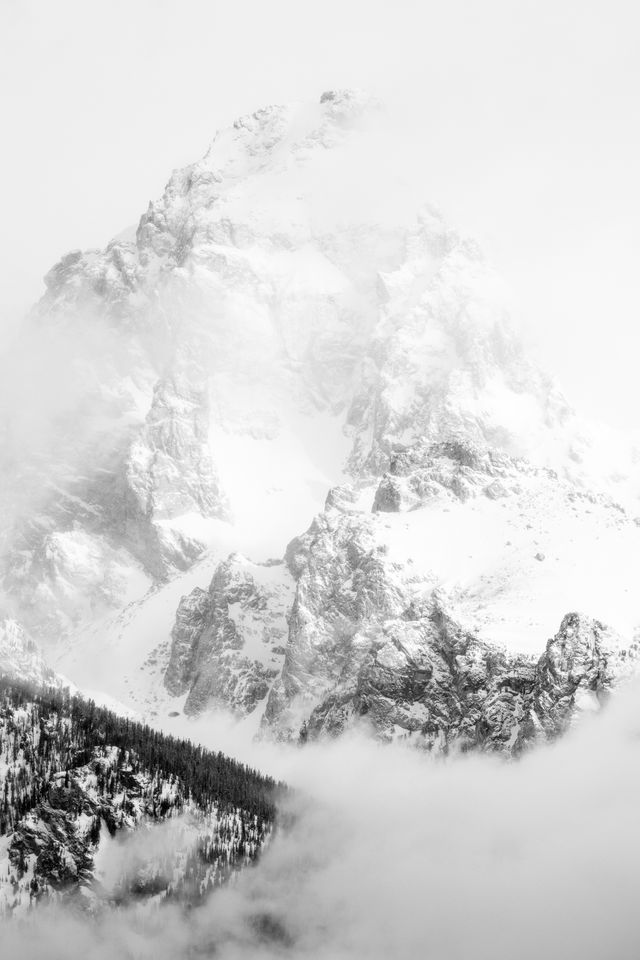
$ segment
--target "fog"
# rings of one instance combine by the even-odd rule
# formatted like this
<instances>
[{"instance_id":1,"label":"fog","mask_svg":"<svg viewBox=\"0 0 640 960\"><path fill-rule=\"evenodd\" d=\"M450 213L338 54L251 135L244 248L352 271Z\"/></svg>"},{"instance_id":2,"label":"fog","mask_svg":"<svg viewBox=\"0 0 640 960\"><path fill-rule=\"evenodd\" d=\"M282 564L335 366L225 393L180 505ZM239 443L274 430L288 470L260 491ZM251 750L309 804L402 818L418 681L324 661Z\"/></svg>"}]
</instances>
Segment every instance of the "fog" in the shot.
<instances>
[{"instance_id":1,"label":"fog","mask_svg":"<svg viewBox=\"0 0 640 960\"><path fill-rule=\"evenodd\" d=\"M19 333L14 333L2 354L2 376L0 380L0 493L3 510L0 531L7 525L16 525L22 517L36 514L52 491L69 485L73 478L82 475L87 463L98 453L104 458L111 449L115 452L132 419L131 401L122 386L134 373L142 390L146 371L139 364L139 345L131 335L124 335L94 312L87 309L81 313L64 318L56 325L48 326L31 317L22 323Z\"/></svg>"},{"instance_id":2,"label":"fog","mask_svg":"<svg viewBox=\"0 0 640 960\"><path fill-rule=\"evenodd\" d=\"M591 415L638 426L634 365L639 346L640 283L638 277L640 190L636 173L640 160L636 97L640 80L636 44L640 14L633 0L502 0L437 2L329 0L312 8L287 0L261 5L252 0L223 3L218 0L116 0L103 10L77 0L5 0L0 6L0 76L5 148L0 159L6 195L0 243L4 280L0 297L0 332L42 293L41 277L62 254L71 248L101 246L138 219L150 199L159 196L172 169L201 157L217 128L267 103L317 98L324 88L363 86L398 108L424 148L423 179L429 199L442 207L449 220L477 235L512 289L513 312L525 322L546 365L559 375L569 394ZM408 157L398 150L396 163L401 174Z\"/></svg>"},{"instance_id":3,"label":"fog","mask_svg":"<svg viewBox=\"0 0 640 960\"><path fill-rule=\"evenodd\" d=\"M268 103L317 98L324 89L351 85L373 91L387 107L382 131L362 143L352 159L359 190L335 191L323 212L365 207L374 190L378 215L420 195L439 206L453 226L476 235L505 281L514 320L540 361L559 379L576 406L590 416L623 426L640 427L636 377L640 349L640 140L636 122L638 5L622 0L328 1L312 9L292 1L142 0L99 8L79 0L3 0L0 11L0 73L6 146L2 154L6 206L0 246L5 282L0 297L0 347L7 350L0 385L3 438L0 481L9 481L4 520L35 511L48 493L29 456L57 466L47 483L61 483L87 461L92 443L103 452L128 427L137 386L148 393L153 381L134 385L128 397L109 394L109 385L140 369L138 348L100 319L83 315L52 330L29 322L17 340L15 327L42 292L41 277L69 248L104 246L160 195L172 169L203 155L216 128ZM92 913L62 904L0 922L1 953L21 960L218 957L220 960L622 960L640 955L636 873L640 864L640 708L635 686L620 693L601 715L584 720L560 743L535 750L516 763L484 757L432 758L401 745L377 746L362 731L338 742L299 748L248 742L234 725L211 717L185 727L185 733L286 780L294 789L281 810L288 829L278 831L259 863L202 906L185 912L175 907L118 908L100 903ZM144 835L113 848L109 870L136 862ZM153 833L154 849L183 836L174 826Z\"/></svg>"},{"instance_id":4,"label":"fog","mask_svg":"<svg viewBox=\"0 0 640 960\"><path fill-rule=\"evenodd\" d=\"M637 957L640 944L636 881L640 850L636 803L640 790L640 713L637 688L628 688L600 715L589 718L557 745L534 750L522 760L509 763L481 756L433 760L406 747L382 747L361 736L305 749L263 746L261 755L296 787L286 812L294 815L292 824L278 834L257 867L244 871L236 884L213 894L205 905L185 913L173 908L109 911L92 919L60 909L43 910L1 928L3 948L25 958L138 958L213 957L231 960L292 957L298 960L408 960L546 958L595 960Z\"/></svg>"}]
</instances>

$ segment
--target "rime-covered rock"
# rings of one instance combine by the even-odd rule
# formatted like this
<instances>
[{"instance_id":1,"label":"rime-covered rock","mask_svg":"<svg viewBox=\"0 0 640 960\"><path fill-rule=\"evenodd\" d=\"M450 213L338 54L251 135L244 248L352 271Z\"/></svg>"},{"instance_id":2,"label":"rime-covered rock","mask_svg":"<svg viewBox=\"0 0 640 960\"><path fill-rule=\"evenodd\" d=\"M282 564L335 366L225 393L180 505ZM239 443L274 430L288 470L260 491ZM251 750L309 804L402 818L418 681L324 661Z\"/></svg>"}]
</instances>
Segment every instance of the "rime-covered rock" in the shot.
<instances>
[{"instance_id":1,"label":"rime-covered rock","mask_svg":"<svg viewBox=\"0 0 640 960\"><path fill-rule=\"evenodd\" d=\"M11 619L2 619L0 623L0 675L26 682L56 686L60 684L60 679L46 662L36 642L30 637L19 623Z\"/></svg>"},{"instance_id":2,"label":"rime-covered rock","mask_svg":"<svg viewBox=\"0 0 640 960\"><path fill-rule=\"evenodd\" d=\"M373 505L374 511L398 512L417 508L432 498L442 498L444 493L461 501L483 494L495 500L517 490L517 472L533 472L533 468L521 461L517 462L501 453L457 438L433 443L422 441L410 447L397 448L392 451L388 472L384 474L377 489ZM509 481L515 489L509 489Z\"/></svg>"},{"instance_id":3,"label":"rime-covered rock","mask_svg":"<svg viewBox=\"0 0 640 960\"><path fill-rule=\"evenodd\" d=\"M596 621L575 613L567 615L539 660L511 655L468 634L435 606L424 619L388 627L377 645L373 646L352 684L333 693L314 709L301 732L304 739L338 735L356 723L366 724L380 739L411 738L418 746L437 751L479 749L514 755L530 744L561 735L584 709L596 709L627 674L638 656Z\"/></svg>"},{"instance_id":4,"label":"rime-covered rock","mask_svg":"<svg viewBox=\"0 0 640 960\"><path fill-rule=\"evenodd\" d=\"M312 103L267 106L218 131L204 157L172 174L162 196L150 204L137 226L102 249L70 252L46 275L46 291L2 365L0 408L10 410L0 443L2 606L46 649L55 645L61 669L137 709L174 710L179 695L191 714L214 706L257 717L276 735L294 736L316 707L359 675L386 625L425 605L437 590L451 621L480 642L536 655L567 609L583 609L631 638L640 619L628 573L640 557L627 515L637 515L637 450L579 419L550 378L533 365L509 324L503 286L474 241L454 230L425 197L401 192L396 162L385 168L377 125L385 120L379 104L360 91L330 90ZM296 595L265 583L263 561L285 554ZM123 658L120 673L102 669L116 649ZM178 597L200 589L181 605L171 637ZM598 577L606 553L613 572ZM223 564L233 552L248 558Z\"/></svg>"},{"instance_id":5,"label":"rime-covered rock","mask_svg":"<svg viewBox=\"0 0 640 960\"><path fill-rule=\"evenodd\" d=\"M548 643L544 654L539 661L533 708L540 725L547 735L553 735L564 729L580 711L598 709L612 691L619 679L634 669L638 653L637 641L627 650L611 630L598 621L573 613L565 616L558 632Z\"/></svg>"},{"instance_id":6,"label":"rime-covered rock","mask_svg":"<svg viewBox=\"0 0 640 960\"><path fill-rule=\"evenodd\" d=\"M286 613L291 594L291 582L282 565L255 565L236 554L218 566L207 592L197 588L180 601L172 634L171 654L164 681L169 693L178 696L188 693L184 708L186 714L198 714L210 706L228 708L240 716L252 713L269 692L275 678L280 672L287 633Z\"/></svg>"},{"instance_id":7,"label":"rime-covered rock","mask_svg":"<svg viewBox=\"0 0 640 960\"><path fill-rule=\"evenodd\" d=\"M126 461L122 509L125 541L131 551L151 573L161 577L171 567L186 568L204 551L204 544L173 529L168 521L186 514L225 519L227 514L226 501L221 491L214 467L208 442L209 413L206 383L197 388L186 375L160 380L155 386L153 401L144 426L130 446Z\"/></svg>"},{"instance_id":8,"label":"rime-covered rock","mask_svg":"<svg viewBox=\"0 0 640 960\"><path fill-rule=\"evenodd\" d=\"M289 620L289 638L281 677L274 684L264 713L263 730L267 735L295 739L301 729L305 738L338 733L361 721L384 739L409 735L426 747L478 747L513 752L538 737L555 735L590 703L598 705L635 663L635 646L585 615L568 615L542 655L527 651L543 646L543 635L526 642L520 631L533 635L528 610L540 597L538 583L547 591L553 586L537 563L542 554L531 549L550 519L573 513L570 530L580 530L597 511L603 528L624 530L628 543L636 543L631 523L608 498L583 494L549 470L457 438L397 448L379 485L360 490L346 487L333 492L307 532L290 543L285 556L297 586ZM428 560L469 562L468 551L480 552L479 581L443 584L440 572ZM523 597L520 576L532 585ZM501 529L518 540L500 541Z\"/></svg>"}]
</instances>

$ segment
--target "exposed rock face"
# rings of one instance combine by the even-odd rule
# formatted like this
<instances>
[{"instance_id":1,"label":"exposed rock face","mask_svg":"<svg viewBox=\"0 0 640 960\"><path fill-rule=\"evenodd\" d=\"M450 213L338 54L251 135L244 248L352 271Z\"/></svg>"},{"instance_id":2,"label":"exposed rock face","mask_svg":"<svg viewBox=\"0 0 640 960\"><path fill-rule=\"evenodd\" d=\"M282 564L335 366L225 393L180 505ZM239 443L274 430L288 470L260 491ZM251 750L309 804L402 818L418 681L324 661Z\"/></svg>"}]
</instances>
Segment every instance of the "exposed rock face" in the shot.
<instances>
[{"instance_id":1,"label":"exposed rock face","mask_svg":"<svg viewBox=\"0 0 640 960\"><path fill-rule=\"evenodd\" d=\"M376 513L364 514L354 509L357 492L332 495L327 510L318 516L307 533L290 543L286 560L296 583L289 614L285 661L275 657L266 677L259 663L250 664L244 650L249 629L264 636L265 626L276 613L279 621L271 639L283 645L288 592L275 595L259 588L241 557L220 565L207 592L197 589L183 599L178 610L165 686L176 695L189 691L186 713L229 704L238 713L252 711L270 689L262 723L264 735L287 739L337 736L354 725L364 725L382 740L405 738L428 750L479 749L515 754L529 744L559 735L585 710L597 709L614 687L635 667L638 651L597 621L577 613L568 614L540 657L516 653L481 638L475 629L463 626L446 608L452 601L430 576L393 561L378 536ZM512 496L518 481L540 482L539 472L524 464L521 475L507 458L445 444L425 449L399 452L389 475L372 494L376 503L389 478L411 477L413 468L429 478L427 499L435 498L439 510L451 499L466 503L471 495L494 501L486 486L500 481ZM542 484L558 482L542 471Z\"/></svg>"},{"instance_id":2,"label":"exposed rock face","mask_svg":"<svg viewBox=\"0 0 640 960\"><path fill-rule=\"evenodd\" d=\"M373 331L358 388L348 418L356 436L350 460L353 469L378 474L386 468L395 443L433 442L452 435L463 435L469 442L497 447L514 456L530 455L535 443L534 436L543 437L551 424L562 434L574 414L553 383L528 362L501 309L497 307L500 286L475 243L446 228L438 214L428 208L420 212L417 228L406 236L404 256L395 269L379 272L380 317ZM520 418L528 418L529 436L520 430Z\"/></svg>"},{"instance_id":3,"label":"exposed rock face","mask_svg":"<svg viewBox=\"0 0 640 960\"><path fill-rule=\"evenodd\" d=\"M606 498L581 491L552 472L455 435L445 440L395 447L387 473L376 483L361 482L333 489L308 531L288 544L285 561L296 584L289 611L277 606L282 637L286 614L288 633L284 659L263 707L262 733L287 740L332 735L363 722L382 740L408 736L427 749L476 748L515 753L534 740L557 736L584 708L597 706L637 660L634 646L586 615L568 614L543 654L526 654L526 646L540 649L543 633L533 637L529 609L553 581L541 566L549 564L564 577L557 555L540 552L541 535L552 536L552 550L568 551L575 531L596 517L594 531L618 530L635 543L636 531L623 510ZM228 704L239 710L230 691L228 657L243 640L228 615L229 608L258 608L260 626L268 616L274 598L259 594L243 572L240 580L222 563L208 591L196 590L181 603L173 635L172 660L164 682L173 694L189 691L188 713ZM443 561L459 577L465 564L471 569L468 583L442 582ZM233 690L242 690L242 666L236 660L231 671ZM499 623L511 636L494 638ZM565 561L573 572L577 559L567 553ZM557 530L562 522L570 525L559 541ZM479 553L479 560L469 565L470 553ZM518 638L525 625L530 641ZM204 654L205 676L198 667Z\"/></svg>"},{"instance_id":4,"label":"exposed rock face","mask_svg":"<svg viewBox=\"0 0 640 960\"><path fill-rule=\"evenodd\" d=\"M336 521L325 517L317 520L304 541L290 547L290 563L301 568L290 623L290 638L281 680L275 684L265 711L265 727L286 738L295 737L300 726L303 738L340 734L355 723L366 723L382 740L409 735L427 749L480 748L512 753L540 737L552 737L563 731L582 709L597 707L634 665L638 654L598 622L577 614L568 614L540 659L514 654L483 640L448 616L437 593L430 592L427 583L407 577L407 571L390 568L372 539L366 539L356 517Z\"/></svg>"},{"instance_id":5,"label":"exposed rock face","mask_svg":"<svg viewBox=\"0 0 640 960\"><path fill-rule=\"evenodd\" d=\"M521 518L535 520L541 504L552 513L575 509L576 492L547 469L540 469L457 436L436 443L427 441L394 449L389 470L376 486L344 487L331 491L325 508L305 534L290 543L286 560L298 583L289 621L289 641L281 677L274 684L265 710L264 727L282 738L295 737L304 722L306 735L342 729L350 718L366 715L378 733L389 737L394 729L421 731L428 742L490 742L510 748L531 736L534 728L528 705L535 693L533 659L506 654L493 640L491 628L480 637L477 627L488 596L497 611L506 583L499 568L490 579L494 547L487 543L483 525L536 528ZM458 556L462 566L469 551L488 549L487 566L478 585L443 590L439 571L425 564L422 555L444 558ZM614 505L602 503L606 523L623 523ZM385 515L409 511L406 522L388 524ZM512 543L496 540L502 553L518 555ZM528 566L541 555L526 547ZM542 704L539 715L546 718L552 707ZM511 613L514 631L518 630L516 607ZM453 513L447 532L445 513ZM412 530L417 524L427 542ZM484 516L477 533L472 528Z\"/></svg>"},{"instance_id":6,"label":"exposed rock face","mask_svg":"<svg viewBox=\"0 0 640 960\"><path fill-rule=\"evenodd\" d=\"M103 887L97 862L108 837L150 827L154 822L184 813L193 818L191 823L180 824L184 843L193 845L196 837L202 843L228 827L232 843L243 844L241 824L225 814L218 825L215 814L205 817L189 800L180 784L158 781L144 772L135 771L126 758L119 758L117 750L96 748L87 763L74 767L69 774L61 773L53 778L42 801L20 820L9 836L8 860L16 881L13 897L0 888L0 903L11 910L54 897L72 898L82 889L87 903L100 897L108 897L120 901L146 894L164 894L170 881L167 866L154 877L153 853L139 860L139 877L133 863L121 867L122 875L109 878L111 889ZM182 859L167 847L166 855L173 860L174 880L181 884ZM103 786L115 778L116 768L122 792L119 796ZM211 874L219 884L224 871L221 863Z\"/></svg>"},{"instance_id":7,"label":"exposed rock face","mask_svg":"<svg viewBox=\"0 0 640 960\"><path fill-rule=\"evenodd\" d=\"M508 324L502 286L474 242L453 230L419 194L396 196L396 163L375 178L373 164L381 161L377 104L361 92L335 90L313 103L266 107L218 132L204 158L172 174L162 197L150 204L131 239L63 257L46 277L47 292L28 323L17 354L5 358L0 384L17 415L4 425L0 447L3 513L13 519L1 532L3 605L39 642L57 644L63 663L98 691L103 650L126 651L126 680L111 679L110 695L140 710L140 698L169 713L167 694L184 697L189 714L215 705L258 718L276 735L294 737L313 710L358 681L386 631L428 620L435 593L448 620L479 643L537 652L568 609L583 609L631 637L640 615L630 602L630 571L640 551L630 532L625 503L640 461L626 446L620 469L600 448L597 434L575 416L554 384L528 360ZM282 554L286 545L321 508L328 489L324 512L286 554L295 582L267 583L264 566L225 557L237 551L257 561ZM583 566L597 538L615 560L616 576L598 577L604 549L593 557L594 574ZM194 590L196 561L202 563L202 581L178 611L167 670L164 655L178 596ZM133 695L154 643L164 651L143 695ZM25 383L41 383L37 403Z\"/></svg>"},{"instance_id":8,"label":"exposed rock face","mask_svg":"<svg viewBox=\"0 0 640 960\"><path fill-rule=\"evenodd\" d=\"M282 565L259 566L236 555L217 567L207 592L198 588L180 601L172 634L171 656L164 680L168 691L176 696L188 692L184 709L186 714L197 714L209 706L225 707L240 715L252 713L269 692L274 679L280 672L287 635L286 612L293 586Z\"/></svg>"},{"instance_id":9,"label":"exposed rock face","mask_svg":"<svg viewBox=\"0 0 640 960\"><path fill-rule=\"evenodd\" d=\"M296 592L289 619L289 641L281 677L275 684L266 707L265 722L278 730L280 736L295 736L311 705L319 701L337 684L355 676L370 647L372 637L380 628L384 620L400 617L408 602L401 578L386 570L373 538L359 517L332 513L319 515L306 534L290 544L287 553L287 562L293 574L297 577Z\"/></svg>"},{"instance_id":10,"label":"exposed rock face","mask_svg":"<svg viewBox=\"0 0 640 960\"><path fill-rule=\"evenodd\" d=\"M607 697L621 677L634 670L638 654L638 645L636 640L627 651L609 629L598 622L575 613L566 615L556 636L548 642L545 653L538 663L532 710L546 736L553 736L565 729L577 712L597 708Z\"/></svg>"},{"instance_id":11,"label":"exposed rock face","mask_svg":"<svg viewBox=\"0 0 640 960\"><path fill-rule=\"evenodd\" d=\"M184 517L225 519L228 515L226 500L220 488L208 443L208 393L206 385L197 386L193 374L167 377L156 384L151 407L143 425L126 435L123 453L107 449L94 473L74 475L67 479L63 496L50 506L48 516L27 521L16 534L3 579L12 604L22 612L33 632L47 640L55 630L64 633L102 611L115 607L157 579L165 579L174 570L187 568L205 550L202 540L180 527Z\"/></svg>"},{"instance_id":12,"label":"exposed rock face","mask_svg":"<svg viewBox=\"0 0 640 960\"><path fill-rule=\"evenodd\" d=\"M602 624L575 613L567 615L537 664L532 658L510 656L466 633L436 607L426 619L388 629L378 645L371 649L354 682L341 692L334 692L314 710L303 730L303 738L340 734L354 723L365 722L379 738L411 737L418 745L437 750L478 748L515 755L527 745L541 739L552 739L565 731L583 709L596 709L625 674L637 653L628 653Z\"/></svg>"},{"instance_id":13,"label":"exposed rock face","mask_svg":"<svg viewBox=\"0 0 640 960\"><path fill-rule=\"evenodd\" d=\"M82 890L85 907L100 900L124 902L150 895L179 895L182 888L192 893L195 866L196 887L208 892L227 878L236 858L239 866L250 860L249 852L257 850L263 839L259 830L242 822L240 817L227 812L203 811L191 802L179 783L163 781L133 769L128 759L119 757L117 750L96 748L88 762L53 777L42 801L21 819L9 835L8 868L13 874L13 885L6 890L4 875L0 884L0 910L9 912L32 907L38 902L61 897L71 901ZM174 817L186 813L185 821L176 824L175 851L166 841L163 852L135 850L128 863L123 860L119 872L105 879L99 869L100 849L109 843L109 837L151 827L154 823ZM196 850L220 847L218 862L208 867L198 861ZM120 793L104 785L114 781L117 769Z\"/></svg>"},{"instance_id":14,"label":"exposed rock face","mask_svg":"<svg viewBox=\"0 0 640 960\"><path fill-rule=\"evenodd\" d=\"M9 619L0 620L0 674L5 676L32 683L56 686L60 684L60 680L44 659L37 644L33 640L16 621Z\"/></svg>"},{"instance_id":15,"label":"exposed rock face","mask_svg":"<svg viewBox=\"0 0 640 960\"><path fill-rule=\"evenodd\" d=\"M534 469L524 461L515 461L506 455L474 443L468 439L455 438L433 443L423 441L408 447L397 447L392 451L388 472L384 474L376 491L373 507L374 511L399 512L417 508L432 498L442 498L447 495L462 500L483 494L492 499L497 499L519 491L516 472L534 474Z\"/></svg>"},{"instance_id":16,"label":"exposed rock face","mask_svg":"<svg viewBox=\"0 0 640 960\"><path fill-rule=\"evenodd\" d=\"M187 536L164 522L186 514L224 519L227 515L226 503L217 480L208 443L209 414L206 384L197 389L186 375L160 380L154 389L153 402L144 426L129 449L125 472L125 487L122 506L125 541L134 555L156 576L164 576L172 566L182 568L189 566L203 551L204 545L195 538Z\"/></svg>"},{"instance_id":17,"label":"exposed rock face","mask_svg":"<svg viewBox=\"0 0 640 960\"><path fill-rule=\"evenodd\" d=\"M114 240L103 251L95 250L87 251L75 250L67 253L45 276L47 305L61 315L67 312L72 305L91 307L98 301L104 304L113 319L122 322L130 312L131 297L140 293L140 272L136 246L130 242Z\"/></svg>"}]
</instances>

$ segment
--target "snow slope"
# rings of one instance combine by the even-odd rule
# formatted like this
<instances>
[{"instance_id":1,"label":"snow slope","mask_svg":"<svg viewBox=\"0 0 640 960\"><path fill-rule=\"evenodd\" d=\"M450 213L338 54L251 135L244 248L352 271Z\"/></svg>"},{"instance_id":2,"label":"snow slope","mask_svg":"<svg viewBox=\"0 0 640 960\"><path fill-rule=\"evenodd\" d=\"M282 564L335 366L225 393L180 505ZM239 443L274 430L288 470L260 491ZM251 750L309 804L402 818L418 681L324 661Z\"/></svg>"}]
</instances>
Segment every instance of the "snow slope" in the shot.
<instances>
[{"instance_id":1,"label":"snow slope","mask_svg":"<svg viewBox=\"0 0 640 960\"><path fill-rule=\"evenodd\" d=\"M420 190L407 187L384 137L384 110L360 91L329 91L318 102L267 107L218 132L204 158L172 174L162 198L150 204L134 235L116 239L103 250L70 252L49 272L46 293L3 363L5 391L17 413L4 424L2 601L7 613L24 624L57 667L79 686L161 722L184 709L233 708L251 725L268 724L302 697L301 722L343 671L355 670L375 642L372 634L351 657L350 637L360 636L361 614L312 659L314 624L299 625L303 609L326 638L322 612L353 586L349 573L342 585L321 563L347 568L350 539L385 560L377 572L397 596L436 597L461 627L511 651L540 655L567 612L577 610L607 621L631 645L640 621L634 586L639 547L640 446L630 438L584 423L553 382L532 364L510 328L502 285L474 242L450 228ZM314 518L324 543L299 566L269 566ZM454 442L482 452L470 465L433 450L433 445ZM392 466L402 451L422 451L423 460L399 475ZM381 620L386 588L369 598ZM196 664L209 685L207 699L192 667ZM336 547L332 525L342 530Z\"/></svg>"}]
</instances>

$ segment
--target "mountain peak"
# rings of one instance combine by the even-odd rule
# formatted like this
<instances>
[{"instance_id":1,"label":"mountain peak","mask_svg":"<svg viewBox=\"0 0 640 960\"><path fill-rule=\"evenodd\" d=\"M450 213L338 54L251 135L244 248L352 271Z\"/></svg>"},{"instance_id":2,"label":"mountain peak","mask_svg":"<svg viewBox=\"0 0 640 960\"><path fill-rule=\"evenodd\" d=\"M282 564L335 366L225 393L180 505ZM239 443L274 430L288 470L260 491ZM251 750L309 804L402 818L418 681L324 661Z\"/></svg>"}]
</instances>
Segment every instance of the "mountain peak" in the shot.
<instances>
[{"instance_id":1,"label":"mountain peak","mask_svg":"<svg viewBox=\"0 0 640 960\"><path fill-rule=\"evenodd\" d=\"M379 155L395 145L370 135L368 118L384 117L374 98L359 90L332 90L314 102L266 106L220 130L204 158L173 173L162 196L142 216L134 242L118 239L101 251L71 252L54 268L19 355L6 362L13 418L4 453L22 466L20 480L9 490L2 573L6 607L42 645L57 643L65 675L131 706L164 700L163 677L196 711L214 690L233 704L264 710L266 692L280 669L282 697L305 685L303 647L324 630L333 651L335 621L321 622L328 589L345 593L345 658L363 612L349 600L354 589L376 632L385 577L394 617L425 606L415 590L444 590L466 631L484 623L487 644L502 638L512 625L520 643L537 651L568 607L583 607L629 637L628 562L610 594L593 585L600 602L591 610L569 573L586 558L577 529L614 530L632 556L637 529L614 500L613 470L551 380L531 363L509 324L503 285L474 243L451 228L432 205L403 192L396 155L386 171ZM307 528L319 538L308 550L312 572L343 558L340 584L322 572L309 634L296 626L302 589L284 564L267 565ZM521 582L538 584L542 614L531 611L519 593ZM379 591L356 590L354 580L378 577ZM561 549L548 543L547 528L563 530ZM128 687L115 651L136 671ZM589 458L606 474L599 494ZM243 554L248 562L222 567L229 553ZM556 584L568 584L566 606L553 593ZM179 611L172 656L170 631L177 607ZM363 562L351 564L359 543ZM194 669L202 681L189 688ZM387 550L399 559L383 564Z\"/></svg>"}]
</instances>

